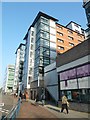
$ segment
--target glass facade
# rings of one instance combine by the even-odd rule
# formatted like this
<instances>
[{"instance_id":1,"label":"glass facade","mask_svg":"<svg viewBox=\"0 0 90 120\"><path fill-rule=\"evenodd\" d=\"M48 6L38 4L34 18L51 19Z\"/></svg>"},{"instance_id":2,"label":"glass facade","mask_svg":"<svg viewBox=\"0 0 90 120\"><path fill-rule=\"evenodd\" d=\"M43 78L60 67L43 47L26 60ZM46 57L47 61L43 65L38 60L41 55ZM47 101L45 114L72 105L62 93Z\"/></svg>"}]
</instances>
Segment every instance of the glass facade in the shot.
<instances>
[{"instance_id":1,"label":"glass facade","mask_svg":"<svg viewBox=\"0 0 90 120\"><path fill-rule=\"evenodd\" d=\"M39 20L37 21L36 26L36 44L35 49L36 47L35 52L35 59L34 72L34 76L35 80L38 80L39 72L39 67L44 66L46 66L50 64L50 31L49 20L41 16Z\"/></svg>"},{"instance_id":2,"label":"glass facade","mask_svg":"<svg viewBox=\"0 0 90 120\"><path fill-rule=\"evenodd\" d=\"M76 102L86 103L90 103L90 89L75 89L73 90L69 90L65 91L67 90L61 91L61 95L64 94L67 96L68 100Z\"/></svg>"}]
</instances>

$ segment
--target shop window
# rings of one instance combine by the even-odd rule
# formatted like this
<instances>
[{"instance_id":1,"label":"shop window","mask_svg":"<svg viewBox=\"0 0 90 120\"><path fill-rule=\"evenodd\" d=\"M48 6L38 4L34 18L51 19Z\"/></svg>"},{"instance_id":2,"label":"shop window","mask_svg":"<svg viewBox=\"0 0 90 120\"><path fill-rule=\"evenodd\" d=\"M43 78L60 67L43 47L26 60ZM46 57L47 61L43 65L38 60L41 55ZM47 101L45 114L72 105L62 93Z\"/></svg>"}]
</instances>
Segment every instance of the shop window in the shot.
<instances>
[{"instance_id":1,"label":"shop window","mask_svg":"<svg viewBox=\"0 0 90 120\"><path fill-rule=\"evenodd\" d=\"M65 87L67 87L67 80L65 80Z\"/></svg>"}]
</instances>

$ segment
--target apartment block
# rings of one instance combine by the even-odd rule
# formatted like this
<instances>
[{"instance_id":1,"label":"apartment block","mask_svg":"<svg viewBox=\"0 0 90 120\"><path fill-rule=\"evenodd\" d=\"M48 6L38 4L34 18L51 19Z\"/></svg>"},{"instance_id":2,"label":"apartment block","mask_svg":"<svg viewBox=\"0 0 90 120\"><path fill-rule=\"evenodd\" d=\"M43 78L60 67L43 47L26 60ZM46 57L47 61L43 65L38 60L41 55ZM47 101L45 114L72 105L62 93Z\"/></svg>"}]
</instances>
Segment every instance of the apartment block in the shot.
<instances>
[{"instance_id":1,"label":"apartment block","mask_svg":"<svg viewBox=\"0 0 90 120\"><path fill-rule=\"evenodd\" d=\"M62 53L70 49L80 43L84 41L85 37L82 31L81 26L75 23L75 22L71 22L66 26L61 25L57 23L56 24L56 44L57 50L56 48L57 52L58 53ZM74 27L74 24L78 26L77 29L77 31L75 27L77 26Z\"/></svg>"},{"instance_id":2,"label":"apartment block","mask_svg":"<svg viewBox=\"0 0 90 120\"><path fill-rule=\"evenodd\" d=\"M79 29L73 28L73 26L74 22L69 22L71 23L66 26L61 25L58 23L58 19L57 19L42 12L39 12L31 25L28 30L24 38L25 42L26 40L25 49L25 53L24 68L23 83L24 89L30 89L30 95L32 99L35 99L35 96L38 92L40 96L44 90L44 67L56 61L57 53L62 53L70 49L83 41L84 41L84 35L83 30L80 25L76 24L79 26Z\"/></svg>"},{"instance_id":3,"label":"apartment block","mask_svg":"<svg viewBox=\"0 0 90 120\"><path fill-rule=\"evenodd\" d=\"M13 88L14 78L15 66L13 65L8 65L6 69L5 74L3 86L3 90L5 93L9 93L13 91Z\"/></svg>"},{"instance_id":4,"label":"apartment block","mask_svg":"<svg viewBox=\"0 0 90 120\"><path fill-rule=\"evenodd\" d=\"M23 86L23 90L26 89L30 89L30 84L31 82L34 78L34 61L35 47L35 28L31 26L29 27L31 28L29 28L27 33L24 38L25 42L26 40L25 46L25 50L24 63L23 78L22 84Z\"/></svg>"},{"instance_id":5,"label":"apartment block","mask_svg":"<svg viewBox=\"0 0 90 120\"><path fill-rule=\"evenodd\" d=\"M13 92L20 92L18 91L22 90L22 84L23 70L24 57L25 51L25 44L23 44L21 43L17 49L15 53L16 55L15 68L14 81L13 88Z\"/></svg>"}]
</instances>

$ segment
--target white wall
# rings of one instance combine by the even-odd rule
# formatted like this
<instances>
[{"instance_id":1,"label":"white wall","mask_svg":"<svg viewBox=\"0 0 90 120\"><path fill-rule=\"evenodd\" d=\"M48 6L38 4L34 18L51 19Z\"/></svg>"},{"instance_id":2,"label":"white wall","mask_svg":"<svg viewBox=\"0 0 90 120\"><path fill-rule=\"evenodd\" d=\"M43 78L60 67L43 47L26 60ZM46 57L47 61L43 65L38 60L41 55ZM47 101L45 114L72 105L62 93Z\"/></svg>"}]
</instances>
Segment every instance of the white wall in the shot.
<instances>
[{"instance_id":1,"label":"white wall","mask_svg":"<svg viewBox=\"0 0 90 120\"><path fill-rule=\"evenodd\" d=\"M78 27L75 26L73 22L71 23L66 27L71 29L75 31L76 31L76 30L80 32L81 35L82 33L81 26L78 25Z\"/></svg>"},{"instance_id":2,"label":"white wall","mask_svg":"<svg viewBox=\"0 0 90 120\"><path fill-rule=\"evenodd\" d=\"M56 43L50 42L50 49L55 50L56 50Z\"/></svg>"},{"instance_id":3,"label":"white wall","mask_svg":"<svg viewBox=\"0 0 90 120\"><path fill-rule=\"evenodd\" d=\"M55 21L51 20L50 21L50 26L55 28L56 26Z\"/></svg>"}]
</instances>

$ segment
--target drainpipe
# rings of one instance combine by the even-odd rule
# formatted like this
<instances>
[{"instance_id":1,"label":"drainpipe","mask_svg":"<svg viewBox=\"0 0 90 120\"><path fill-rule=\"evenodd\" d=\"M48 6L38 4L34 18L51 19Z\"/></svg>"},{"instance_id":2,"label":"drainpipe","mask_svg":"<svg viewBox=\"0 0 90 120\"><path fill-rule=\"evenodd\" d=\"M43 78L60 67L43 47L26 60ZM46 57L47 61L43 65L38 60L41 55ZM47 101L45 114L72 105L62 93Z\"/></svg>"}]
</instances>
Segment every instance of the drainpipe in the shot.
<instances>
[{"instance_id":1,"label":"drainpipe","mask_svg":"<svg viewBox=\"0 0 90 120\"><path fill-rule=\"evenodd\" d=\"M60 75L58 73L58 100L59 102L61 98L60 89Z\"/></svg>"}]
</instances>

